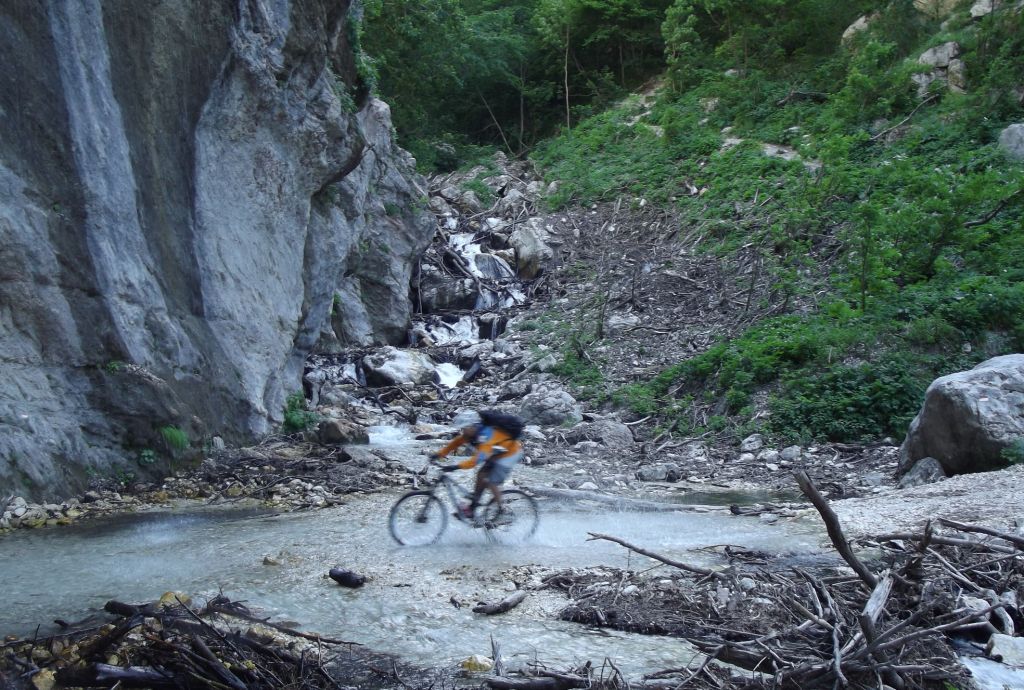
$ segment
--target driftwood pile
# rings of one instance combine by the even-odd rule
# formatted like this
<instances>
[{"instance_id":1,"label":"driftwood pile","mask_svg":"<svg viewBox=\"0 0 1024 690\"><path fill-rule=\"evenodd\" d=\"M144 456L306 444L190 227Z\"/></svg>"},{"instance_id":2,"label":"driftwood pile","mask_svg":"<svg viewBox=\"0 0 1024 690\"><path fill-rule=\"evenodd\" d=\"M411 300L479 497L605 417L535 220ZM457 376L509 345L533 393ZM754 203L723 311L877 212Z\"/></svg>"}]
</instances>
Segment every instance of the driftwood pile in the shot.
<instances>
[{"instance_id":1,"label":"driftwood pile","mask_svg":"<svg viewBox=\"0 0 1024 690\"><path fill-rule=\"evenodd\" d=\"M350 655L357 644L300 633L256 618L240 604L220 595L201 608L194 608L178 597L166 597L163 604L132 605L111 600L105 610L120 617L116 622L94 626L51 637L14 641L0 646L0 688L93 687L204 688L241 690L285 687L340 690L348 685L330 667L331 658Z\"/></svg>"},{"instance_id":2,"label":"driftwood pile","mask_svg":"<svg viewBox=\"0 0 1024 690\"><path fill-rule=\"evenodd\" d=\"M568 591L575 602L561 613L564 619L620 629L683 637L705 655L682 668L670 669L648 676L651 688L878 688L884 685L894 689L964 687L965 670L957 661L951 637L980 650L993 632L1016 636L1024 627L1024 546L1021 535L943 520L916 533L880 535L857 545L872 552L871 561L861 560L845 537L834 514L805 474L797 480L824 519L832 542L847 565L821 563L769 568L756 554L732 551L726 568L710 569L680 563L607 535L591 534L592 538L610 540L686 573L657 578L621 571L582 575L569 571L548 577L547 584ZM732 665L733 676L724 681L715 661Z\"/></svg>"}]
</instances>

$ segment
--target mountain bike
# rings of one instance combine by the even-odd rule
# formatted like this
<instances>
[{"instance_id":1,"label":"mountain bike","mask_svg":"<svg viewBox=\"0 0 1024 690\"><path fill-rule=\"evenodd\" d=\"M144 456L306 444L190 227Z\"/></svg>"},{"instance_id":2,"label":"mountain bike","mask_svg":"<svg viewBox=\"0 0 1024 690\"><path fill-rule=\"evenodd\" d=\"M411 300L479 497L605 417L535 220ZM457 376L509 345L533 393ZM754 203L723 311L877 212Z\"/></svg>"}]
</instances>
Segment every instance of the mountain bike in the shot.
<instances>
[{"instance_id":1,"label":"mountain bike","mask_svg":"<svg viewBox=\"0 0 1024 690\"><path fill-rule=\"evenodd\" d=\"M493 499L478 507L474 518L465 517L458 508L471 498L471 492L455 481L449 474L438 471L436 478L426 480L423 488L407 492L397 500L390 512L388 522L391 535L401 545L425 545L435 543L447 529L449 515L474 529L483 529L486 537L491 541L512 542L526 539L534 533L539 523L539 512L535 499L519 489L503 489L500 509Z\"/></svg>"}]
</instances>

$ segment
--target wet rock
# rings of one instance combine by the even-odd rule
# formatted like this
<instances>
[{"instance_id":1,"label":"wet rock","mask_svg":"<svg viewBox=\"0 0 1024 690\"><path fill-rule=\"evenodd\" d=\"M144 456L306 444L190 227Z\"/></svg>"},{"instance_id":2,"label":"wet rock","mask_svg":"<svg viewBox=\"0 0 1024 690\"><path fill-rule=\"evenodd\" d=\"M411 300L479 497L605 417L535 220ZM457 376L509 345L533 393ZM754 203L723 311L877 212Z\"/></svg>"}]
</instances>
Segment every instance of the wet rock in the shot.
<instances>
[{"instance_id":1,"label":"wet rock","mask_svg":"<svg viewBox=\"0 0 1024 690\"><path fill-rule=\"evenodd\" d=\"M771 449L762 449L757 455L757 460L770 464L779 462L780 454L777 450Z\"/></svg>"},{"instance_id":2,"label":"wet rock","mask_svg":"<svg viewBox=\"0 0 1024 690\"><path fill-rule=\"evenodd\" d=\"M320 423L318 430L318 440L325 444L346 444L355 443L364 444L369 442L369 438L365 428L344 420L327 420Z\"/></svg>"},{"instance_id":3,"label":"wet rock","mask_svg":"<svg viewBox=\"0 0 1024 690\"><path fill-rule=\"evenodd\" d=\"M419 291L420 300L424 311L428 313L435 313L450 310L469 310L474 309L478 298L476 283L470 278L453 279L447 276L434 276L425 270L425 275Z\"/></svg>"},{"instance_id":4,"label":"wet rock","mask_svg":"<svg viewBox=\"0 0 1024 690\"><path fill-rule=\"evenodd\" d=\"M659 463L640 468L636 474L638 480L645 481L653 481L676 482L682 477L678 464L673 463Z\"/></svg>"},{"instance_id":5,"label":"wet rock","mask_svg":"<svg viewBox=\"0 0 1024 690\"><path fill-rule=\"evenodd\" d=\"M515 277L515 273L508 263L502 258L495 254L483 253L472 255L471 259L476 273L480 277L488 280L497 281L509 280Z\"/></svg>"},{"instance_id":6,"label":"wet rock","mask_svg":"<svg viewBox=\"0 0 1024 690\"><path fill-rule=\"evenodd\" d=\"M368 385L375 386L384 386L408 384L427 384L434 380L435 372L434 361L427 355L417 351L403 350L389 346L363 357L361 362L365 372Z\"/></svg>"},{"instance_id":7,"label":"wet rock","mask_svg":"<svg viewBox=\"0 0 1024 690\"><path fill-rule=\"evenodd\" d=\"M1007 665L1019 668L1024 668L1024 638L995 633L991 636L986 646L986 653L989 657Z\"/></svg>"},{"instance_id":8,"label":"wet rock","mask_svg":"<svg viewBox=\"0 0 1024 690\"><path fill-rule=\"evenodd\" d=\"M918 486L939 481L947 476L940 463L935 458L927 457L917 461L909 471L898 480L897 487L903 489Z\"/></svg>"},{"instance_id":9,"label":"wet rock","mask_svg":"<svg viewBox=\"0 0 1024 690\"><path fill-rule=\"evenodd\" d=\"M779 455L780 460L793 463L801 459L802 454L802 450L800 446L789 446L781 451Z\"/></svg>"},{"instance_id":10,"label":"wet rock","mask_svg":"<svg viewBox=\"0 0 1024 690\"><path fill-rule=\"evenodd\" d=\"M344 587L353 588L358 588L363 586L366 581L366 577L349 570L338 568L332 568L329 572L329 577Z\"/></svg>"}]
</instances>

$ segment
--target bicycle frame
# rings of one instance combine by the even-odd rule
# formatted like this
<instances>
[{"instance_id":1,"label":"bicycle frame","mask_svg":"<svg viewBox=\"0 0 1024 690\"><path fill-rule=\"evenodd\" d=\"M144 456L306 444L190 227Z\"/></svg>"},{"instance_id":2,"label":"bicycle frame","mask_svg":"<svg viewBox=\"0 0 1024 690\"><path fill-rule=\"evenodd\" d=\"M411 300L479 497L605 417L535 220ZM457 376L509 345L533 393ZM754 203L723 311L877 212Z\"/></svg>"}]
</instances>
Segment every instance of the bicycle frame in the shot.
<instances>
[{"instance_id":1,"label":"bicycle frame","mask_svg":"<svg viewBox=\"0 0 1024 690\"><path fill-rule=\"evenodd\" d=\"M442 472L437 479L429 483L424 489L429 491L436 496L439 488L443 485L446 494L451 505L456 509L453 517L462 522L469 522L458 509L460 505L460 499L467 499L472 496L472 492L461 485L457 482L447 473Z\"/></svg>"}]
</instances>

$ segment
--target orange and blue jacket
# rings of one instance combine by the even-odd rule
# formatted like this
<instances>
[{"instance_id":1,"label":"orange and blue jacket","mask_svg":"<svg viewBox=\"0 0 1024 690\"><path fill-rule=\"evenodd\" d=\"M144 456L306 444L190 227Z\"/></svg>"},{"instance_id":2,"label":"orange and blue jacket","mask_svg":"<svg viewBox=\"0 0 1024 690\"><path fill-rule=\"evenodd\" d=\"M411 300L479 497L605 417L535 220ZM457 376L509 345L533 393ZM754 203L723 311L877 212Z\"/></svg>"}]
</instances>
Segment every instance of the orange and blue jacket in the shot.
<instances>
[{"instance_id":1,"label":"orange and blue jacket","mask_svg":"<svg viewBox=\"0 0 1024 690\"><path fill-rule=\"evenodd\" d=\"M522 451L522 444L502 429L496 427L482 426L474 439L461 433L437 453L441 457L445 457L463 445L469 444L475 451L472 456L458 463L460 469L470 469L489 459L500 459L514 455Z\"/></svg>"}]
</instances>

